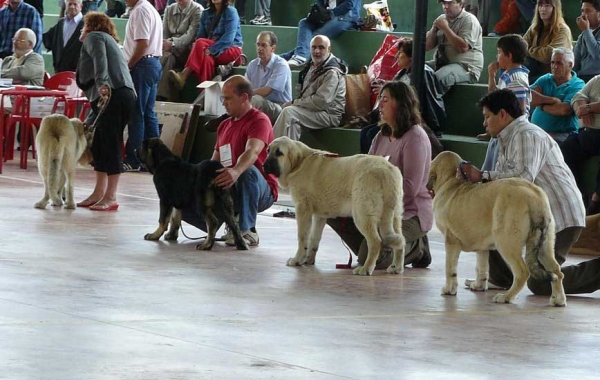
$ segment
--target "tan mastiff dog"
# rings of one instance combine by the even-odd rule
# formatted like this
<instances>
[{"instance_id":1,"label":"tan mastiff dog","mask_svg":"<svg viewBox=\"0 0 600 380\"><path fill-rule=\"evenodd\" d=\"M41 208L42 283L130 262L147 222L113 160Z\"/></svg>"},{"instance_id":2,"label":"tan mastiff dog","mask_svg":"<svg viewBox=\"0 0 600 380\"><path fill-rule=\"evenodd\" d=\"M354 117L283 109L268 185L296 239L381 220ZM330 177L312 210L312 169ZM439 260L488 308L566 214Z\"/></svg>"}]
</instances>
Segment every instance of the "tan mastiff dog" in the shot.
<instances>
[{"instance_id":1,"label":"tan mastiff dog","mask_svg":"<svg viewBox=\"0 0 600 380\"><path fill-rule=\"evenodd\" d=\"M342 157L310 148L301 142L292 140L286 136L275 139L269 146L269 154L264 166L265 172L277 176L281 187L290 189L293 200L296 206L296 218L298 229L298 249L296 255L287 261L287 266L313 265L327 218L344 217L352 217L359 231L365 236L368 247L368 255L363 267L354 268L354 275L369 275L373 272L382 244L392 247L394 252L392 264L387 269L387 273L402 273L404 268L404 252L405 240L402 233L403 199L402 176L399 169L382 157L365 155Z\"/></svg>"},{"instance_id":2,"label":"tan mastiff dog","mask_svg":"<svg viewBox=\"0 0 600 380\"><path fill-rule=\"evenodd\" d=\"M555 225L547 196L542 189L528 181L518 178L502 179L483 184L469 183L456 178L457 169L463 160L454 152L443 152L434 159L431 166L428 188L432 189L435 194L433 206L436 224L445 237L446 261L446 283L442 290L442 295L457 295L457 267L460 251L477 251L477 278L473 281L467 280L465 285L473 290L484 291L488 289L488 278L489 272L488 251L493 249L498 250L511 269L513 276L513 283L508 292L494 296L494 303L510 303L523 288L530 274L536 278L551 279L552 291L550 304L554 306L566 306L566 298L562 283L563 275L554 256ZM526 249L525 261L522 256L523 247Z\"/></svg>"}]
</instances>

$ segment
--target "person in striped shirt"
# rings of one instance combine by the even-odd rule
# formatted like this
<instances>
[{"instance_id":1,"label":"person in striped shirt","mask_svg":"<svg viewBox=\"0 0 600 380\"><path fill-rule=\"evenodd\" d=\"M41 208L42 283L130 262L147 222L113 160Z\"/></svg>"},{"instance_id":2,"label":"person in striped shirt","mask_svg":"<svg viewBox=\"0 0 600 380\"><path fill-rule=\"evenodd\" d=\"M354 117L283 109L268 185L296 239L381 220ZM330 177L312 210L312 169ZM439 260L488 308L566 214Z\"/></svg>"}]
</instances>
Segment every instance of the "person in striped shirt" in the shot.
<instances>
[{"instance_id":1,"label":"person in striped shirt","mask_svg":"<svg viewBox=\"0 0 600 380\"><path fill-rule=\"evenodd\" d=\"M520 35L512 34L501 37L497 43L497 60L488 65L488 71L489 75L488 84L488 93L498 89L510 89L517 97L524 115L529 116L532 97L528 78L529 70L523 65L528 52L528 45ZM483 166L483 170L491 170L496 162L498 157L498 145L497 140L493 139L489 142ZM478 140L490 140L490 135L487 133L476 136ZM496 76L499 69L502 71L496 84Z\"/></svg>"},{"instance_id":2,"label":"person in striped shirt","mask_svg":"<svg viewBox=\"0 0 600 380\"><path fill-rule=\"evenodd\" d=\"M467 162L461 166L467 181L472 182L489 181L517 177L530 181L544 190L548 197L556 228L555 243L555 258L561 265L565 262L570 248L578 239L585 224L585 210L581 195L571 171L565 162L558 143L548 134L538 126L528 121L514 92L507 89L492 91L479 101L479 105L483 112L485 129L492 137L497 138L499 145L499 158L492 171L481 171ZM564 276L563 283L566 294L592 293L600 289L600 257L574 265L562 266ZM489 283L502 288L509 288L512 283L512 272L497 251L491 250L489 254ZM545 279L529 278L528 287L536 295L551 295L550 277ZM457 172L457 177L462 178L461 174Z\"/></svg>"}]
</instances>

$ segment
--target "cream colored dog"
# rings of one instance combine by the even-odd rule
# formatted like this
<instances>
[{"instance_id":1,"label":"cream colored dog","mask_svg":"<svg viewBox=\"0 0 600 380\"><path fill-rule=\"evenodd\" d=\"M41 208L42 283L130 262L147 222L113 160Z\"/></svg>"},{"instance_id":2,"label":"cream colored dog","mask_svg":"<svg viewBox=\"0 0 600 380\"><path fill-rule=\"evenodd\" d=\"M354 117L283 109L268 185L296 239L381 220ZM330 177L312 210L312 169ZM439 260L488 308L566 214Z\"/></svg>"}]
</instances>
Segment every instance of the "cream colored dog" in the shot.
<instances>
[{"instance_id":1,"label":"cream colored dog","mask_svg":"<svg viewBox=\"0 0 600 380\"><path fill-rule=\"evenodd\" d=\"M489 272L488 251L494 249L498 250L511 269L513 276L513 284L505 294L498 294L493 298L496 303L510 303L524 287L530 272L535 278L552 280L552 294L549 303L554 306L566 306L566 299L562 283L563 275L554 255L555 225L547 196L541 188L523 179L515 178L497 180L484 184L474 184L455 178L457 168L463 160L454 152L443 152L433 160L430 171L429 188L435 192L433 207L436 224L445 237L446 259L446 284L442 289L442 295L457 295L457 267L460 251L477 251L477 278L473 281L467 280L465 285L473 290L484 291L488 289L488 278ZM524 246L526 250L525 261L522 256Z\"/></svg>"},{"instance_id":2,"label":"cream colored dog","mask_svg":"<svg viewBox=\"0 0 600 380\"><path fill-rule=\"evenodd\" d=\"M86 136L82 122L78 119L70 119L63 115L55 114L43 118L36 140L38 167L39 172L44 182L45 190L43 198L33 206L43 210L51 199L51 206L63 206L63 191L66 198L65 208L73 210L76 206L73 196L73 179L77 163L84 165L91 163L91 154L87 148L89 142Z\"/></svg>"},{"instance_id":3,"label":"cream colored dog","mask_svg":"<svg viewBox=\"0 0 600 380\"><path fill-rule=\"evenodd\" d=\"M273 174L279 178L279 185L283 188L289 188L296 207L296 217L298 229L298 247L296 255L287 261L287 266L313 265L327 218L344 217L353 217L358 230L365 236L368 246L368 256L363 266L354 269L354 274L363 275L372 275L383 242L394 249L393 262L387 269L388 273L402 273L404 268L404 252L405 240L402 234L403 199L402 176L399 169L382 157L363 155L358 155L347 157L335 157L329 153L312 149L298 141L294 141L285 136L274 140L269 146L269 154L264 166L265 172Z\"/></svg>"}]
</instances>

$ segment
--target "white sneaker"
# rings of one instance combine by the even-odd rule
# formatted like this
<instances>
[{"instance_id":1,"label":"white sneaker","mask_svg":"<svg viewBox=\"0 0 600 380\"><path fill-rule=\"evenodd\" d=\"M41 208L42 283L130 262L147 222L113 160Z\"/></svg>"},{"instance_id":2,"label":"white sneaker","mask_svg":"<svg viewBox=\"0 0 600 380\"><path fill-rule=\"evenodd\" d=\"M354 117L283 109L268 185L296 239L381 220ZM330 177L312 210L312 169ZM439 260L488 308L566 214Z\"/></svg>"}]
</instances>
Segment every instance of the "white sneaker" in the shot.
<instances>
[{"instance_id":1,"label":"white sneaker","mask_svg":"<svg viewBox=\"0 0 600 380\"><path fill-rule=\"evenodd\" d=\"M248 246L258 246L259 242L259 237L257 233L257 232L251 230L251 229L246 231L242 232L242 236L246 242ZM226 245L233 246L235 246L233 235L232 234L228 240L226 240Z\"/></svg>"},{"instance_id":2,"label":"white sneaker","mask_svg":"<svg viewBox=\"0 0 600 380\"><path fill-rule=\"evenodd\" d=\"M298 68L303 67L306 63L307 59L300 56L294 55L293 55L291 59L288 62L289 65L291 69L294 68Z\"/></svg>"},{"instance_id":3,"label":"white sneaker","mask_svg":"<svg viewBox=\"0 0 600 380\"><path fill-rule=\"evenodd\" d=\"M255 25L259 23L259 22L263 20L264 16L260 15L258 15L248 23L252 24L250 25Z\"/></svg>"}]
</instances>

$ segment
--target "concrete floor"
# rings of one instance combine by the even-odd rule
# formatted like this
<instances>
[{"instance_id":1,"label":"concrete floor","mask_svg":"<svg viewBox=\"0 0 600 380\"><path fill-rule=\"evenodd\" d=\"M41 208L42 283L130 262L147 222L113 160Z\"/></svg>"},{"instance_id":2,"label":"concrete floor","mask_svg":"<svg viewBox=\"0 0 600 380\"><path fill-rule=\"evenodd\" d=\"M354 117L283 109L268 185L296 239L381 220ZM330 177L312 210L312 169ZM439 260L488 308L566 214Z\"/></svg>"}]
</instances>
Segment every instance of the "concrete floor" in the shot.
<instances>
[{"instance_id":1,"label":"concrete floor","mask_svg":"<svg viewBox=\"0 0 600 380\"><path fill-rule=\"evenodd\" d=\"M260 246L242 253L217 243L212 252L195 251L195 242L181 237L177 243L143 241L144 234L155 230L159 206L150 174L129 173L122 176L119 211L106 213L79 209L71 211L48 207L45 211L32 208L44 189L32 159L28 171L19 169L16 161L6 163L0 181L0 379L334 379L599 379L597 365L600 354L599 294L569 298L567 308L550 308L547 297L536 297L525 289L513 305L492 304L493 291L477 293L460 288L457 297L439 296L444 280L444 252L439 233L431 234L433 262L429 269L407 269L403 275L388 275L381 271L370 277L353 276L349 270L336 270L335 264L347 261L347 252L332 230L326 230L315 267L285 267L286 259L295 253L295 220L272 218L273 208L259 216ZM94 173L89 169L79 169L76 178L76 200L83 200L91 190ZM467 253L460 259L459 282L474 274L475 255ZM197 237L201 232L187 225L186 234Z\"/></svg>"}]
</instances>

